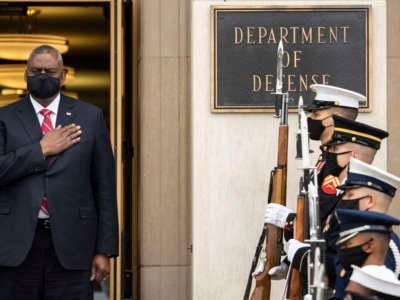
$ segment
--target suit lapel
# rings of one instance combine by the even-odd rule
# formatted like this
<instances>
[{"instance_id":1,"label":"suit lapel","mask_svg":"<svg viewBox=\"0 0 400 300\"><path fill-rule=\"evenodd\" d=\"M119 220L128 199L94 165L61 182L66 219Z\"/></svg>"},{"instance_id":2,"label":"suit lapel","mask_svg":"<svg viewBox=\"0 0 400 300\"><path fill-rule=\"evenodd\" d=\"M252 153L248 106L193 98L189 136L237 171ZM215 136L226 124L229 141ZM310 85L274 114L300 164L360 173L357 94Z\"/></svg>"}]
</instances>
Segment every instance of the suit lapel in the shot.
<instances>
[{"instance_id":1,"label":"suit lapel","mask_svg":"<svg viewBox=\"0 0 400 300\"><path fill-rule=\"evenodd\" d=\"M16 109L17 115L25 130L33 142L40 140L42 136L42 131L37 117L35 111L29 98L29 96L28 96L21 100L20 104Z\"/></svg>"},{"instance_id":2,"label":"suit lapel","mask_svg":"<svg viewBox=\"0 0 400 300\"><path fill-rule=\"evenodd\" d=\"M75 101L70 98L68 98L61 94L61 97L58 111L57 115L56 126L60 125L65 126L70 124L74 122L75 116L75 110L74 112Z\"/></svg>"}]
</instances>

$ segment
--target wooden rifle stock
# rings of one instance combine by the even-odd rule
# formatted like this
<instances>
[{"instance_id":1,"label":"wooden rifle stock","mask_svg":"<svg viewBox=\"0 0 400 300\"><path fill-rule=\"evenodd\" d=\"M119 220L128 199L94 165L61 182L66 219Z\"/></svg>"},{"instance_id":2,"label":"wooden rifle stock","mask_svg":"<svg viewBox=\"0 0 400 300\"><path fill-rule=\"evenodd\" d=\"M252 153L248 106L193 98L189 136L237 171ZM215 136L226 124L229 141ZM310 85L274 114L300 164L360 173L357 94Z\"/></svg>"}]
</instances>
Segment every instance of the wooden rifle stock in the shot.
<instances>
[{"instance_id":1,"label":"wooden rifle stock","mask_svg":"<svg viewBox=\"0 0 400 300\"><path fill-rule=\"evenodd\" d=\"M305 196L301 191L297 199L296 219L295 230L295 239L301 242L304 242L304 231L305 209ZM301 275L299 270L292 268L290 276L290 281L289 300L301 300Z\"/></svg>"},{"instance_id":2,"label":"wooden rifle stock","mask_svg":"<svg viewBox=\"0 0 400 300\"><path fill-rule=\"evenodd\" d=\"M255 300L265 300L270 299L271 282L271 278L268 272L271 268L280 264L280 260L282 249L282 229L281 229L269 224L265 224L267 232L266 243L266 263L263 272L255 276L256 284L250 299ZM278 165L275 169L272 178L273 182L272 187L272 191L271 202L286 206L286 195L287 173L287 163L288 141L288 125L282 125L279 127L278 150Z\"/></svg>"}]
</instances>

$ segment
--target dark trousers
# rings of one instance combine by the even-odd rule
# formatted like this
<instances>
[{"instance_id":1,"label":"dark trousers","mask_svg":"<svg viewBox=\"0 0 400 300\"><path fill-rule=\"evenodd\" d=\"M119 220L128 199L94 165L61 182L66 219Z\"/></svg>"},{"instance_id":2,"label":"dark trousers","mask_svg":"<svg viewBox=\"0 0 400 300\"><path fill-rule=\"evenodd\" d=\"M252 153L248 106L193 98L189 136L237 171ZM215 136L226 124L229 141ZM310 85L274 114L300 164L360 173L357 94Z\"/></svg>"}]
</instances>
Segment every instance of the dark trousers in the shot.
<instances>
[{"instance_id":1,"label":"dark trousers","mask_svg":"<svg viewBox=\"0 0 400 300\"><path fill-rule=\"evenodd\" d=\"M0 267L0 300L93 300L93 293L90 281L90 270L66 270L60 264L57 258L52 242L50 229L38 224L32 247L26 259L20 266L14 267Z\"/></svg>"}]
</instances>

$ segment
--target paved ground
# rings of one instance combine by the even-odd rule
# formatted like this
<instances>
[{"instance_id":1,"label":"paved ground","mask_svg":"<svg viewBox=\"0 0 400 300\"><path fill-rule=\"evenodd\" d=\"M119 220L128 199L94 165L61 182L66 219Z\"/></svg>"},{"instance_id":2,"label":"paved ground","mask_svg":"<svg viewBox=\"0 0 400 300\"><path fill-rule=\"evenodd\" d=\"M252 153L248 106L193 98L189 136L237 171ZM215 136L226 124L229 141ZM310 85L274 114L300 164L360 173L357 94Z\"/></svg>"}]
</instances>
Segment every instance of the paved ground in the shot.
<instances>
[{"instance_id":1,"label":"paved ground","mask_svg":"<svg viewBox=\"0 0 400 300\"><path fill-rule=\"evenodd\" d=\"M106 296L104 292L95 292L94 295L94 300L107 300L109 299L108 296Z\"/></svg>"}]
</instances>

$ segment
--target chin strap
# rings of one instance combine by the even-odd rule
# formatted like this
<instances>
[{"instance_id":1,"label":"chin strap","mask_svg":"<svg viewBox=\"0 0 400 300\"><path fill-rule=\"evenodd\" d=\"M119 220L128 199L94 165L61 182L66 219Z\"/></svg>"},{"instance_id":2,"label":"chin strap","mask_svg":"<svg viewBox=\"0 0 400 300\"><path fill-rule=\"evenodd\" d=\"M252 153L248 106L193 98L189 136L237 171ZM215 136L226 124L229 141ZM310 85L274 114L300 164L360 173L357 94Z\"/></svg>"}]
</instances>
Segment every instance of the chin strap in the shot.
<instances>
[{"instance_id":1,"label":"chin strap","mask_svg":"<svg viewBox=\"0 0 400 300\"><path fill-rule=\"evenodd\" d=\"M393 240L394 239L391 239L389 244L389 248L390 248L393 254L395 262L395 268L394 272L397 278L398 276L399 278L400 270L400 253L399 249L396 244Z\"/></svg>"}]
</instances>

